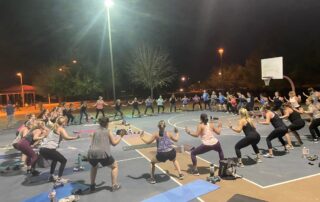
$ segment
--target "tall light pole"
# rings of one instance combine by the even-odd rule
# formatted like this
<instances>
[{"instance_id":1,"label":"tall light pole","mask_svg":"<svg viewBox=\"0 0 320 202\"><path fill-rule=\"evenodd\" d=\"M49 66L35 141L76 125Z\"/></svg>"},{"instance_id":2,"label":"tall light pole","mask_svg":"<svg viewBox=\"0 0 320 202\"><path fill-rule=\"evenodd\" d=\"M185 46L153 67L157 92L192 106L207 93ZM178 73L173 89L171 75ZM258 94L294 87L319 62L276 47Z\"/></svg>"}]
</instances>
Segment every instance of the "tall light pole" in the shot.
<instances>
[{"instance_id":1,"label":"tall light pole","mask_svg":"<svg viewBox=\"0 0 320 202\"><path fill-rule=\"evenodd\" d=\"M22 73L18 72L20 73L15 74L19 77L20 77L21 92L22 103L22 107L24 107L24 102L25 104L24 98L24 94L23 81L23 77Z\"/></svg>"},{"instance_id":2,"label":"tall light pole","mask_svg":"<svg viewBox=\"0 0 320 202\"><path fill-rule=\"evenodd\" d=\"M110 10L109 10L113 5L114 4L112 0L105 0L104 4L105 4L107 16L108 28L109 47L110 57L111 68L112 80L113 94L113 98L114 102L116 100L115 85L114 71L113 54L112 44L111 31L111 25L110 14Z\"/></svg>"}]
</instances>

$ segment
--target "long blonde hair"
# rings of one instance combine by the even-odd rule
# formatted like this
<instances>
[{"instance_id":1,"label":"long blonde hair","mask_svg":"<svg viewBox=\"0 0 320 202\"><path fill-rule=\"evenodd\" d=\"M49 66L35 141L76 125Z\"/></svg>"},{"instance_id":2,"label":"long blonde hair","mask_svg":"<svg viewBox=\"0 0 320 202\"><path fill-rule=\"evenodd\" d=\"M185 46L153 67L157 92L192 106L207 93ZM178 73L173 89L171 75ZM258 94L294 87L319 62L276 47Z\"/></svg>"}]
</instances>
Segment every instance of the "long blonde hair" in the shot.
<instances>
[{"instance_id":1,"label":"long blonde hair","mask_svg":"<svg viewBox=\"0 0 320 202\"><path fill-rule=\"evenodd\" d=\"M63 125L63 123L67 122L66 121L66 117L62 116L59 116L56 120L55 124L53 126L53 130L56 134L58 128Z\"/></svg>"},{"instance_id":2,"label":"long blonde hair","mask_svg":"<svg viewBox=\"0 0 320 202\"><path fill-rule=\"evenodd\" d=\"M240 117L245 119L251 126L254 126L252 119L251 119L247 110L248 109L242 108L240 108L239 113Z\"/></svg>"}]
</instances>

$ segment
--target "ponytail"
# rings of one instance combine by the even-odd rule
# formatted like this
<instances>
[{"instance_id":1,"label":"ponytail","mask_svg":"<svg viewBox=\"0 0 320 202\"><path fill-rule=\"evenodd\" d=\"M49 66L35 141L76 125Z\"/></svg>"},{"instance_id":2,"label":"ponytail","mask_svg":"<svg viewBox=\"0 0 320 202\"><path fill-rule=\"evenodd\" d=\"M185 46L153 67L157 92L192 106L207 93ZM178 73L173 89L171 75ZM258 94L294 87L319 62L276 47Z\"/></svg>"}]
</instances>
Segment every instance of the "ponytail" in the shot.
<instances>
[{"instance_id":1,"label":"ponytail","mask_svg":"<svg viewBox=\"0 0 320 202\"><path fill-rule=\"evenodd\" d=\"M254 126L253 122L249 115L248 111L244 108L241 108L239 111L239 113L241 117L242 118L243 118L252 126Z\"/></svg>"}]
</instances>

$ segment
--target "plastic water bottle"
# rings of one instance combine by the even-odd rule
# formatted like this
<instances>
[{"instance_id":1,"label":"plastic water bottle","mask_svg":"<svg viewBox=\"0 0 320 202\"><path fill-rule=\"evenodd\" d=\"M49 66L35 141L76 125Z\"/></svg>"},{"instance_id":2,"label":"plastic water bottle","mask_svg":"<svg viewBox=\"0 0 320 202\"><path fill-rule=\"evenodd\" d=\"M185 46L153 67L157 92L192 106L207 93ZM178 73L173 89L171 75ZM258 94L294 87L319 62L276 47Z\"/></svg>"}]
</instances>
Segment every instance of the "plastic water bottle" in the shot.
<instances>
[{"instance_id":1,"label":"plastic water bottle","mask_svg":"<svg viewBox=\"0 0 320 202\"><path fill-rule=\"evenodd\" d=\"M307 154L307 148L305 147L303 147L302 152L302 158L306 158Z\"/></svg>"},{"instance_id":2,"label":"plastic water bottle","mask_svg":"<svg viewBox=\"0 0 320 202\"><path fill-rule=\"evenodd\" d=\"M212 164L210 164L210 170L209 168L210 177L214 177L214 165Z\"/></svg>"},{"instance_id":3,"label":"plastic water bottle","mask_svg":"<svg viewBox=\"0 0 320 202\"><path fill-rule=\"evenodd\" d=\"M57 201L56 198L56 192L54 188L49 194L48 197L50 200L50 202L56 202Z\"/></svg>"},{"instance_id":4,"label":"plastic water bottle","mask_svg":"<svg viewBox=\"0 0 320 202\"><path fill-rule=\"evenodd\" d=\"M181 150L181 153L184 153L184 145L182 145L180 146Z\"/></svg>"}]
</instances>

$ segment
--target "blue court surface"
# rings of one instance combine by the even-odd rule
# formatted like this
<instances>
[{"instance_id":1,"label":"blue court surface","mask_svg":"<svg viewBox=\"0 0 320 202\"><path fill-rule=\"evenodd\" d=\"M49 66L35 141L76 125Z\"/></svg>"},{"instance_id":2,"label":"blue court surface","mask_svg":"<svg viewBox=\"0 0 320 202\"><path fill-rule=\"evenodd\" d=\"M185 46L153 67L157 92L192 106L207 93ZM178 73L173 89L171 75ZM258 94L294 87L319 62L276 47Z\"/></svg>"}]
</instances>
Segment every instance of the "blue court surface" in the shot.
<instances>
[{"instance_id":1,"label":"blue court surface","mask_svg":"<svg viewBox=\"0 0 320 202\"><path fill-rule=\"evenodd\" d=\"M123 188L116 192L111 192L110 168L99 168L96 182L99 186L96 192L83 195L80 196L80 201L161 201L158 197L165 197L170 199L168 201L179 201L176 196L186 191L178 180L174 180L161 170L157 168L156 172L157 184L151 185L145 180L149 177L150 167L149 161L140 153L134 150L130 151L123 151L122 147L128 145L123 141L117 146L112 148L112 154L119 163L119 175L118 179ZM256 164L253 160L254 156L252 148L248 147L241 150L244 160L245 167L237 170L238 174L243 175L245 180L261 188L266 188L274 186L310 176L319 175L319 168L317 165L319 161L315 161L313 166L308 164L308 160L301 157L302 147L296 147L288 153L284 153L279 141L275 138L272 142L276 150L275 153L276 157L272 159L262 159L263 163ZM23 201L40 194L46 193L52 189L52 184L47 182L49 168L41 168L42 173L40 176L33 178L27 176L22 172L2 173L0 176L0 193L3 199L8 202ZM157 130L157 124L159 120L165 120L167 124L167 130L173 130L173 127L177 127L180 132L180 139L178 144L186 144L196 146L201 143L199 139L191 137L184 132L184 127L186 126L195 131L201 112L178 112L180 113L164 114L139 118L126 118L131 125L149 133ZM88 148L90 143L89 135L83 134L81 139L73 141L63 141L59 150L68 160L64 174L64 178L67 178L74 182L81 182L89 184L90 180L90 165L84 161L85 170L80 172L72 172L78 153L86 154ZM220 136L217 136L220 141L226 157L236 157L234 149L234 145L244 136L242 133L238 134L231 131L227 126L228 120L232 120L234 126L239 117L220 112L211 112L207 111L208 114L215 117L219 117L223 124L223 129ZM308 128L306 127L299 131L304 142L304 146L310 149L310 154L319 154L319 144L312 143L309 139L310 138ZM272 129L270 126L257 125L257 129L262 138L259 144L262 153L266 151L267 147L265 139ZM9 144L15 136L15 130L10 131L3 131L0 137L1 145ZM208 168L210 162L218 164L218 156L216 152L209 152L198 157L208 163ZM67 127L67 130L71 135L73 130L81 130L94 129L96 125L75 125ZM0 153L0 164L9 159L2 158L9 152L1 148ZM202 193L196 187L194 198L190 201L198 201L197 197L201 197ZM140 138L137 136L125 138ZM188 169L181 167L182 171ZM295 141L293 135L291 140Z\"/></svg>"}]
</instances>

